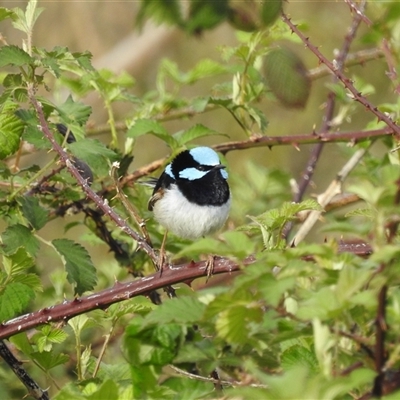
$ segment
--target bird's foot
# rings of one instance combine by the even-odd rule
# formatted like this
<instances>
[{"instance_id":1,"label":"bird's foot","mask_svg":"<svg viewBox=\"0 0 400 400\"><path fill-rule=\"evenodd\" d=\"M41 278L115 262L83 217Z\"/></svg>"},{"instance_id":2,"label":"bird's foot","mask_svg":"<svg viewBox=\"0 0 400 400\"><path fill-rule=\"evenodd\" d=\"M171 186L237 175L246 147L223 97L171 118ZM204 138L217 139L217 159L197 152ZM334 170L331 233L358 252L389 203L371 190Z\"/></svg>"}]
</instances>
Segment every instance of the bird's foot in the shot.
<instances>
[{"instance_id":1,"label":"bird's foot","mask_svg":"<svg viewBox=\"0 0 400 400\"><path fill-rule=\"evenodd\" d=\"M209 255L207 256L206 265L206 271L207 275L206 284L210 278L213 274L215 261L216 257L215 255Z\"/></svg>"},{"instance_id":2,"label":"bird's foot","mask_svg":"<svg viewBox=\"0 0 400 400\"><path fill-rule=\"evenodd\" d=\"M158 258L156 267L158 272L161 278L164 269L168 266L169 262L168 258L165 251L160 250Z\"/></svg>"}]
</instances>

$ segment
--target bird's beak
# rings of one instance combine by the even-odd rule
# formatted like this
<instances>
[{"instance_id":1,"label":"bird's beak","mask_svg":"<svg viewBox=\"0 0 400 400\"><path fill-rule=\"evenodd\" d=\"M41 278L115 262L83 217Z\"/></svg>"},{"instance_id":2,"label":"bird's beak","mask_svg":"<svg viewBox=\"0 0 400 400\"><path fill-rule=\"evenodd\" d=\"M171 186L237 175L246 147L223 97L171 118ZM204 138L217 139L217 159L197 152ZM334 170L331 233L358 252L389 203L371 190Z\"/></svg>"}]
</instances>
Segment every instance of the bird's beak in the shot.
<instances>
[{"instance_id":1,"label":"bird's beak","mask_svg":"<svg viewBox=\"0 0 400 400\"><path fill-rule=\"evenodd\" d=\"M211 169L216 170L225 169L226 167L225 165L219 164L215 166Z\"/></svg>"}]
</instances>

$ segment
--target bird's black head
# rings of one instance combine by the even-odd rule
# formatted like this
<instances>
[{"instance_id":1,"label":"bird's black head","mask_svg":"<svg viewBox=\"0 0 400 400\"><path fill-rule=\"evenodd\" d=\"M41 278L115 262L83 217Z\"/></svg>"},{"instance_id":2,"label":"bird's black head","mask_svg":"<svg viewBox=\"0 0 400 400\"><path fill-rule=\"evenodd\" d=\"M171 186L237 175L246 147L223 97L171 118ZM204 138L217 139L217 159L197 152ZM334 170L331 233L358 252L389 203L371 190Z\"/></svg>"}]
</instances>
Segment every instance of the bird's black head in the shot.
<instances>
[{"instance_id":1,"label":"bird's black head","mask_svg":"<svg viewBox=\"0 0 400 400\"><path fill-rule=\"evenodd\" d=\"M172 182L176 183L178 187L186 198L192 202L201 205L212 205L216 206L221 205L227 202L230 196L229 187L227 183L228 173L224 170L225 166L221 165L219 158L216 152L210 148L206 147L198 147L193 149L184 151L177 155L173 161L167 166L164 173Z\"/></svg>"}]
</instances>

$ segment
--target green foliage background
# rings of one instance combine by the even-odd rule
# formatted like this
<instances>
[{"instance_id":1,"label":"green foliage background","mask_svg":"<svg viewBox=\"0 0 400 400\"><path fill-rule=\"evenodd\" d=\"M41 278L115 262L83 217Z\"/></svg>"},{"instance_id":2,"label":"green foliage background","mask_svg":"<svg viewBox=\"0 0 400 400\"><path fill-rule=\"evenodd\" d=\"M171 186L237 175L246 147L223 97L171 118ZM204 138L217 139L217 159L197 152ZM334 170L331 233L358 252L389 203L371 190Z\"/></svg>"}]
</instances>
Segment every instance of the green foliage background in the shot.
<instances>
[{"instance_id":1,"label":"green foliage background","mask_svg":"<svg viewBox=\"0 0 400 400\"><path fill-rule=\"evenodd\" d=\"M45 136L29 96L34 93L53 133L74 162L91 168L94 178L92 186L125 219L139 230L115 189L115 181L109 172L114 162L119 161L124 193L139 216L144 219L155 248L160 246L163 232L145 206L151 191L128 174L158 175L170 157L190 145L231 143L226 157L234 202L232 212L224 233L192 243L171 236L166 246L172 257L185 261L213 253L235 259L241 265L248 256L255 255L256 261L239 272L193 282L191 289L186 283L176 283L177 299L162 295L162 305L155 305L146 297L138 297L58 323L46 325L10 336L7 341L33 378L56 399L208 398L317 399L353 399L368 393L396 399L400 317L398 216L399 166L397 140L387 135L375 141L329 145L318 161L315 178L302 203L292 204L293 179L297 180L309 155L308 147L292 146L238 150L241 144L267 136L310 134L322 125L328 93L335 98L335 112L330 121L331 132L360 131L384 128L384 123L350 97L347 90L319 65L319 61L279 17L281 1L246 2L247 8L229 1L144 1L137 3L53 3L30 1L24 8L8 2L0 10L1 38L0 57L0 193L1 237L0 318L2 322L79 296L112 287L116 281L126 281L153 273L153 264L129 237L100 213L61 163ZM348 65L344 71L360 92L379 110L398 122L398 40L400 5L394 2L369 2L356 38L349 38L354 66ZM287 3L283 8L315 46L332 60L356 16L345 2ZM302 224L301 213L323 211L311 192L323 193L347 161L364 148L365 154L341 189L358 200L323 213L318 224L304 242L288 247L283 234L288 222L295 225L290 241ZM22 398L27 392L5 363L1 363L0 391L8 398ZM341 251L337 239L361 241L374 249L369 258ZM118 35L128 35L129 53L139 53L124 64L125 46L110 51L112 63L99 55L116 40ZM77 139L72 144L56 132L61 122ZM223 390L209 377L217 370ZM148 166L160 157L165 157L156 170ZM90 35L74 28L92 26ZM143 36L148 40L145 53L140 47ZM104 21L104 26L90 24L96 19ZM380 302L383 287L388 296ZM375 56L363 58L362 50ZM386 332L379 341L376 332ZM384 304L384 315L376 310Z\"/></svg>"}]
</instances>

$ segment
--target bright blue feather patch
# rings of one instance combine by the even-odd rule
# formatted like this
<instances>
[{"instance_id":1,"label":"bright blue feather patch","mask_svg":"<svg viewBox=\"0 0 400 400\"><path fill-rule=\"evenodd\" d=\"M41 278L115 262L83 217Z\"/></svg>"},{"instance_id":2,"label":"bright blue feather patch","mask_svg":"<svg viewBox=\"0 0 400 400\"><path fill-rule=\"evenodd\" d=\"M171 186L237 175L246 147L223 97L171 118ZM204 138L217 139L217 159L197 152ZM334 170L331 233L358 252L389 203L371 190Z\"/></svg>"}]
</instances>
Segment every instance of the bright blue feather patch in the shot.
<instances>
[{"instance_id":1,"label":"bright blue feather patch","mask_svg":"<svg viewBox=\"0 0 400 400\"><path fill-rule=\"evenodd\" d=\"M175 177L173 173L171 168L171 164L168 164L165 169L165 173L171 177L171 178L175 179Z\"/></svg>"},{"instance_id":2,"label":"bright blue feather patch","mask_svg":"<svg viewBox=\"0 0 400 400\"><path fill-rule=\"evenodd\" d=\"M218 155L215 151L208 147L197 147L190 150L191 155L195 161L202 165L210 166L214 166L220 164L220 161ZM198 178L193 178L196 179Z\"/></svg>"},{"instance_id":3,"label":"bright blue feather patch","mask_svg":"<svg viewBox=\"0 0 400 400\"><path fill-rule=\"evenodd\" d=\"M190 180L193 180L200 179L206 175L208 171L201 171L193 167L189 168L187 168L179 172L179 178Z\"/></svg>"},{"instance_id":4,"label":"bright blue feather patch","mask_svg":"<svg viewBox=\"0 0 400 400\"><path fill-rule=\"evenodd\" d=\"M222 176L226 181L228 178L228 173L225 169L221 169L223 170L220 170Z\"/></svg>"}]
</instances>

